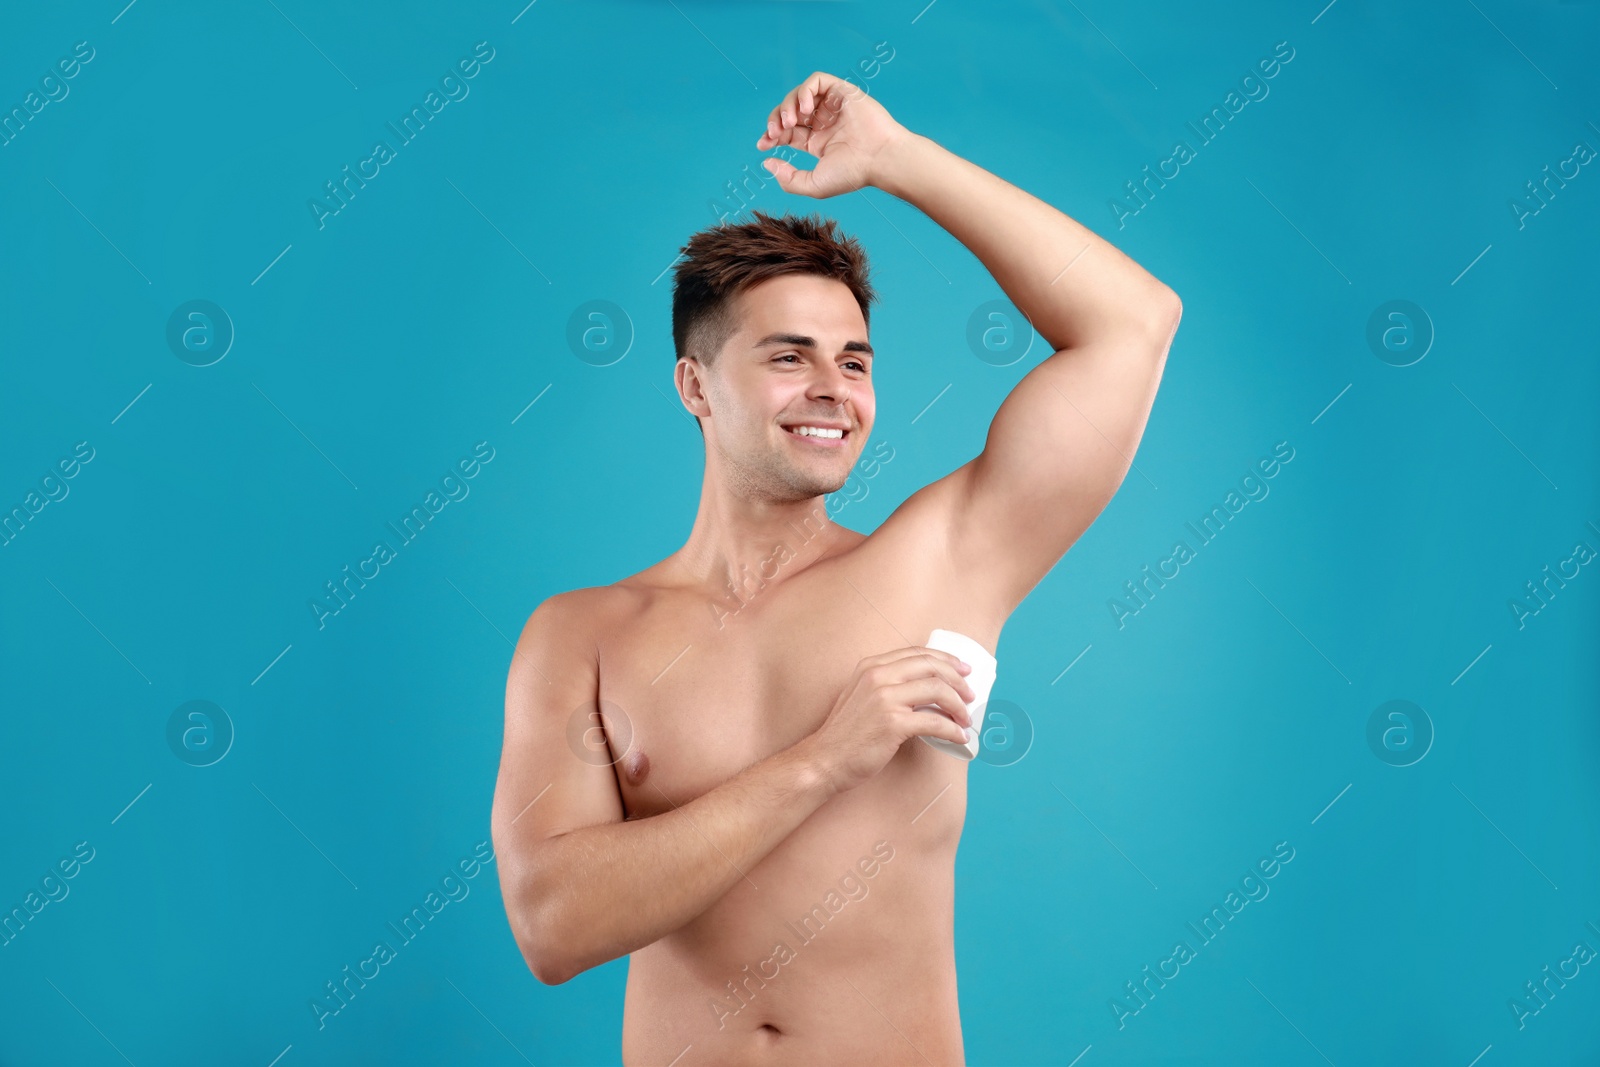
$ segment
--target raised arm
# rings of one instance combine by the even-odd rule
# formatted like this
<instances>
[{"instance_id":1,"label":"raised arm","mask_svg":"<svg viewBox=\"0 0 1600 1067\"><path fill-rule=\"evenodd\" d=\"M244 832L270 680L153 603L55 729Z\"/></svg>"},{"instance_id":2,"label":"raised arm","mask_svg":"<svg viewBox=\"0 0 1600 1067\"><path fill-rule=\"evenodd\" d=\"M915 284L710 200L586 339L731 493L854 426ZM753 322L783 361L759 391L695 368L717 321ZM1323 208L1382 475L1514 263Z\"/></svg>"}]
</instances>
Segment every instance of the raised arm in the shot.
<instances>
[{"instance_id":1,"label":"raised arm","mask_svg":"<svg viewBox=\"0 0 1600 1067\"><path fill-rule=\"evenodd\" d=\"M981 455L914 496L882 529L892 537L894 523L935 524L947 532L942 548L970 591L1004 617L1021 601L1103 510L1129 470L1148 417L1182 308L1175 293L1110 244L1057 209L895 122L877 101L839 79L818 72L790 93L775 111L758 148L789 143L819 157L810 173L775 159L771 168L787 191L823 198L871 184L916 206L973 251L1052 352L1025 376L997 410Z\"/></svg>"},{"instance_id":2,"label":"raised arm","mask_svg":"<svg viewBox=\"0 0 1600 1067\"><path fill-rule=\"evenodd\" d=\"M715 788L669 812L627 822L610 758L626 755L569 741L575 711L580 731L617 724L589 722L587 712L596 706L598 672L592 635L596 621L579 590L541 603L524 628L507 677L504 748L490 818L503 899L514 937L535 977L548 984L563 983L583 971L648 945L700 916L828 799L876 775L910 735L925 734L960 742L966 735L949 717L914 708L930 703L959 708L950 718L971 725L962 701L975 695L960 677L954 657L931 649L901 650L864 660L821 727L791 747L759 761Z\"/></svg>"}]
</instances>

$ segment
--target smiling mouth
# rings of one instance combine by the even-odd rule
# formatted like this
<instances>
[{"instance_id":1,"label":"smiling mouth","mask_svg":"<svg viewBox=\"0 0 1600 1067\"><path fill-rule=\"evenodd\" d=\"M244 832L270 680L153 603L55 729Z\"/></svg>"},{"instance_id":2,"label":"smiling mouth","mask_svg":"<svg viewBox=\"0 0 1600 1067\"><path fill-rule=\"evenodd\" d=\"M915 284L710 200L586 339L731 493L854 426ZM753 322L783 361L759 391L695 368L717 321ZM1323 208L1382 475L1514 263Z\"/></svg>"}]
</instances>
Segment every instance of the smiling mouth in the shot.
<instances>
[{"instance_id":1,"label":"smiling mouth","mask_svg":"<svg viewBox=\"0 0 1600 1067\"><path fill-rule=\"evenodd\" d=\"M811 446L826 448L842 448L848 440L850 433L849 429L824 427L810 424L797 424L793 426L783 426L784 431L787 435Z\"/></svg>"}]
</instances>

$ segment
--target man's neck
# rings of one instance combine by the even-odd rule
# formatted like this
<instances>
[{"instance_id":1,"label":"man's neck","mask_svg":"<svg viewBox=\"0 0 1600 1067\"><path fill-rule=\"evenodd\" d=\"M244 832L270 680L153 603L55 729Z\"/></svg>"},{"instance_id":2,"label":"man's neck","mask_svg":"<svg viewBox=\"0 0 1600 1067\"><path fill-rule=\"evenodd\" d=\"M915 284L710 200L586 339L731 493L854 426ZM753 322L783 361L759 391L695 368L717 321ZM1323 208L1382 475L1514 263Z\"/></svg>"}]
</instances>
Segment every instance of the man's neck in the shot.
<instances>
[{"instance_id":1,"label":"man's neck","mask_svg":"<svg viewBox=\"0 0 1600 1067\"><path fill-rule=\"evenodd\" d=\"M686 542L674 556L676 568L687 582L701 587L714 596L733 594L746 601L760 589L786 580L833 552L843 528L834 524L828 516L823 496L784 502L750 499L708 483L703 489L694 525Z\"/></svg>"}]
</instances>

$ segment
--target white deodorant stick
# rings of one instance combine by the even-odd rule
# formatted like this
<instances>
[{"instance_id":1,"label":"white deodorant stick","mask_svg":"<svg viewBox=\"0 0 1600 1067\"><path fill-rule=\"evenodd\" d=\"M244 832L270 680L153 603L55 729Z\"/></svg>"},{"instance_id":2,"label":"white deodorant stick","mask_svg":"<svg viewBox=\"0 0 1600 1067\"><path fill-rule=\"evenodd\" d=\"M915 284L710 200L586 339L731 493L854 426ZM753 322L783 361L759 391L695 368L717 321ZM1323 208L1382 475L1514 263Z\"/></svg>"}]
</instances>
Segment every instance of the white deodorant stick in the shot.
<instances>
[{"instance_id":1,"label":"white deodorant stick","mask_svg":"<svg viewBox=\"0 0 1600 1067\"><path fill-rule=\"evenodd\" d=\"M921 735L923 740L934 747L959 758L970 760L979 752L983 716L996 676L997 661L977 641L957 632L934 629L925 646L949 653L970 665L973 670L964 678L976 694L976 699L968 705L972 725L966 728L967 741L964 746L942 738ZM915 710L946 714L937 705L919 705Z\"/></svg>"}]
</instances>

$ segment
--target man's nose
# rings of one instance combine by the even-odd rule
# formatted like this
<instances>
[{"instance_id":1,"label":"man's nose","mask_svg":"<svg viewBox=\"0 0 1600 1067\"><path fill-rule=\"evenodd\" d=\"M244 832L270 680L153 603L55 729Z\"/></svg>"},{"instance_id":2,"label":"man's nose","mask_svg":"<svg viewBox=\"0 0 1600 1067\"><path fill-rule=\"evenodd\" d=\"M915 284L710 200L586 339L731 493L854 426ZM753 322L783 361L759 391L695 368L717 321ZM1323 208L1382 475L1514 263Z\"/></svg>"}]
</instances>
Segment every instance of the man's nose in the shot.
<instances>
[{"instance_id":1,"label":"man's nose","mask_svg":"<svg viewBox=\"0 0 1600 1067\"><path fill-rule=\"evenodd\" d=\"M849 399L851 391L851 382L840 368L824 366L820 368L812 378L808 391L808 397L817 400L826 400L842 403Z\"/></svg>"}]
</instances>

